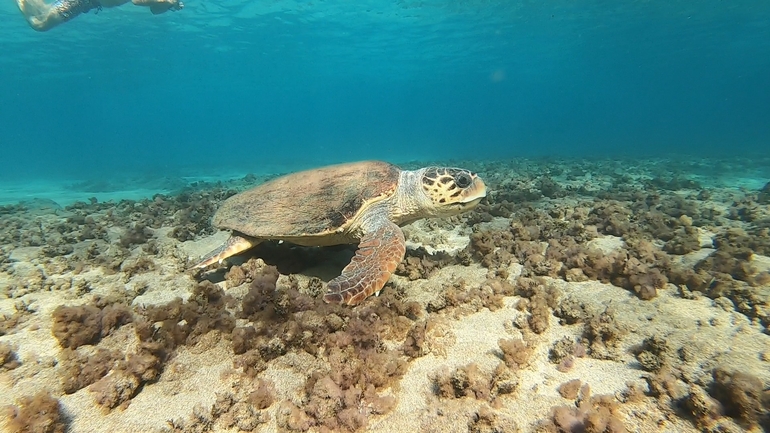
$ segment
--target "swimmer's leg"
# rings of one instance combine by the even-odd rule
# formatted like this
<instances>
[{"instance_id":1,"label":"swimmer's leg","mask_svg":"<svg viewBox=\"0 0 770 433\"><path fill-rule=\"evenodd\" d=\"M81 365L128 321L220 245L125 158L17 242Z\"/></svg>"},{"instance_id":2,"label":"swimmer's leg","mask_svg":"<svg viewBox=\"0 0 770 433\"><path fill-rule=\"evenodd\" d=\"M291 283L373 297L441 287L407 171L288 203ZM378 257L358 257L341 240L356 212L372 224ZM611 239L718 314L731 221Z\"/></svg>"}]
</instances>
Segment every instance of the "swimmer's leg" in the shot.
<instances>
[{"instance_id":1,"label":"swimmer's leg","mask_svg":"<svg viewBox=\"0 0 770 433\"><path fill-rule=\"evenodd\" d=\"M94 9L100 10L101 8L97 0L57 0L51 4L47 4L39 0L17 0L18 6L32 28L38 31L46 31L81 14Z\"/></svg>"},{"instance_id":2,"label":"swimmer's leg","mask_svg":"<svg viewBox=\"0 0 770 433\"><path fill-rule=\"evenodd\" d=\"M39 0L17 0L17 4L21 12L31 27L39 31L44 31L53 27L53 12L52 7ZM46 24L50 21L50 24Z\"/></svg>"}]
</instances>

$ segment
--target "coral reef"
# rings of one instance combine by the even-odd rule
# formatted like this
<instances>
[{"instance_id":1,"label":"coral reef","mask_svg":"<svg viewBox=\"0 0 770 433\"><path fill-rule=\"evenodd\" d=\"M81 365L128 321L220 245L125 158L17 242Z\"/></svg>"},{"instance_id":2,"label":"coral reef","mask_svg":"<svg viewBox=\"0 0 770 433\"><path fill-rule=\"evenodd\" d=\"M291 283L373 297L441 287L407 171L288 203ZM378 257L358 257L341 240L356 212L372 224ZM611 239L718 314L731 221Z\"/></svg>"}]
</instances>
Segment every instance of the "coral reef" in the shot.
<instances>
[{"instance_id":1,"label":"coral reef","mask_svg":"<svg viewBox=\"0 0 770 433\"><path fill-rule=\"evenodd\" d=\"M226 429L236 428L240 431L254 431L261 425L269 421L270 415L264 410L268 408L274 403L274 385L268 381L258 379L244 384L243 389L249 389L244 395L237 395L230 392L218 394L215 402L208 410L201 405L194 407L193 412L187 420L172 420L168 422L171 432L205 432L210 431L216 427Z\"/></svg>"},{"instance_id":2,"label":"coral reef","mask_svg":"<svg viewBox=\"0 0 770 433\"><path fill-rule=\"evenodd\" d=\"M562 397L569 400L575 400L577 397L582 385L581 379L573 379L560 385L557 390Z\"/></svg>"},{"instance_id":3,"label":"coral reef","mask_svg":"<svg viewBox=\"0 0 770 433\"><path fill-rule=\"evenodd\" d=\"M62 347L75 349L86 344L94 344L101 338L123 325L132 321L132 313L125 305L113 304L101 309L95 305L73 306L59 306L53 312L53 321L52 332Z\"/></svg>"},{"instance_id":4,"label":"coral reef","mask_svg":"<svg viewBox=\"0 0 770 433\"><path fill-rule=\"evenodd\" d=\"M519 431L518 427L515 421L502 416L486 405L482 405L472 416L468 423L468 429L469 433L495 433L499 432L514 433Z\"/></svg>"},{"instance_id":5,"label":"coral reef","mask_svg":"<svg viewBox=\"0 0 770 433\"><path fill-rule=\"evenodd\" d=\"M96 350L86 352L73 350L68 348L63 351L61 356L62 360L59 372L63 390L67 394L71 394L97 381L106 375L114 366L114 364L121 356L103 348L97 348Z\"/></svg>"},{"instance_id":6,"label":"coral reef","mask_svg":"<svg viewBox=\"0 0 770 433\"><path fill-rule=\"evenodd\" d=\"M624 326L618 323L613 309L607 308L601 313L590 318L585 325L583 336L591 356L600 359L617 359L621 356L618 345L622 336L628 333Z\"/></svg>"},{"instance_id":7,"label":"coral reef","mask_svg":"<svg viewBox=\"0 0 770 433\"><path fill-rule=\"evenodd\" d=\"M67 423L61 412L61 408L58 400L50 396L47 392L42 391L32 396L21 397L14 406L6 407L2 409L4 417L7 417L9 431L23 433L64 433L67 428Z\"/></svg>"},{"instance_id":8,"label":"coral reef","mask_svg":"<svg viewBox=\"0 0 770 433\"><path fill-rule=\"evenodd\" d=\"M9 344L4 342L0 342L0 371L7 370L11 370L18 367L20 364L16 354L13 349Z\"/></svg>"},{"instance_id":9,"label":"coral reef","mask_svg":"<svg viewBox=\"0 0 770 433\"><path fill-rule=\"evenodd\" d=\"M664 354L671 351L664 337L654 336L644 340L640 348L635 353L637 360L643 369L654 372L659 371L664 365L666 361Z\"/></svg>"},{"instance_id":10,"label":"coral reef","mask_svg":"<svg viewBox=\"0 0 770 433\"><path fill-rule=\"evenodd\" d=\"M267 362L292 350L300 350L313 355L324 353L328 364L307 375L302 407L293 402L282 402L280 424L291 430L305 430L313 426L336 430L356 431L366 426L368 415L386 413L394 406L394 399L382 392L395 383L404 373L405 365L402 354L418 355L413 342L396 349L389 349L382 344L383 339L406 340L408 334L415 336L414 322L421 313L418 304L402 302L389 293L376 298L374 302L357 309L325 304L319 299L300 293L297 287L277 287L278 273L275 267L264 266L251 271L249 290L243 299L239 317L247 318L252 325L235 328L232 333L234 353L238 356L235 362L250 374L257 374L265 368Z\"/></svg>"},{"instance_id":11,"label":"coral reef","mask_svg":"<svg viewBox=\"0 0 770 433\"><path fill-rule=\"evenodd\" d=\"M574 389L579 385L579 381L570 381L560 386L560 394L565 398L571 399L578 398L577 405L569 405L559 406L553 409L551 420L544 422L538 427L538 431L566 433L579 432L604 433L618 433L627 431L625 424L619 416L619 402L612 396L603 395L591 396L590 389L587 383L578 389Z\"/></svg>"},{"instance_id":12,"label":"coral reef","mask_svg":"<svg viewBox=\"0 0 770 433\"><path fill-rule=\"evenodd\" d=\"M506 366L513 369L523 368L527 366L532 352L531 346L528 346L522 339L500 339L498 344L502 352L502 359Z\"/></svg>"},{"instance_id":13,"label":"coral reef","mask_svg":"<svg viewBox=\"0 0 770 433\"><path fill-rule=\"evenodd\" d=\"M489 196L473 213L412 228L408 253L381 294L354 308L323 304L324 281L352 255L355 246L310 248L268 241L232 261L226 269L204 275L182 272L189 257L215 232L208 222L221 201L260 179L254 176L225 183L191 185L176 194L116 202L91 200L62 207L44 200L0 207L0 372L9 391L4 397L11 431L82 431L80 401L95 402L103 408L105 422L121 422L137 416L131 409L157 399L186 395L210 357L209 385L188 402L168 404L165 431L388 431L392 424L420 431L496 431L607 432L664 428L670 431L732 431L770 429L768 382L770 303L770 187L736 189L695 173L711 172L709 161L518 161L485 162L478 167L489 187ZM31 389L38 380L50 391L23 398L16 389ZM429 243L448 244L450 235L459 249L443 250ZM588 383L609 394L592 396ZM665 306L674 300L682 303L676 312ZM68 408L64 417L57 398Z\"/></svg>"},{"instance_id":14,"label":"coral reef","mask_svg":"<svg viewBox=\"0 0 770 433\"><path fill-rule=\"evenodd\" d=\"M718 368L713 371L713 377L714 381L711 387L710 394L721 403L726 415L735 418L748 427L761 426L765 428L770 427L770 396L765 385L759 378L740 372L730 372L724 369Z\"/></svg>"},{"instance_id":15,"label":"coral reef","mask_svg":"<svg viewBox=\"0 0 770 433\"><path fill-rule=\"evenodd\" d=\"M576 342L571 338L565 337L554 343L549 351L548 357L550 362L557 364L557 370L561 372L566 372L570 370L574 364L576 358L582 358L588 353L584 345Z\"/></svg>"},{"instance_id":16,"label":"coral reef","mask_svg":"<svg viewBox=\"0 0 770 433\"><path fill-rule=\"evenodd\" d=\"M483 371L477 364L473 363L451 370L445 369L440 371L432 378L434 385L434 393L441 399L457 399L465 397L470 397L479 400L493 403L497 397L513 393L518 385L518 381L505 364L499 364L491 373Z\"/></svg>"}]
</instances>

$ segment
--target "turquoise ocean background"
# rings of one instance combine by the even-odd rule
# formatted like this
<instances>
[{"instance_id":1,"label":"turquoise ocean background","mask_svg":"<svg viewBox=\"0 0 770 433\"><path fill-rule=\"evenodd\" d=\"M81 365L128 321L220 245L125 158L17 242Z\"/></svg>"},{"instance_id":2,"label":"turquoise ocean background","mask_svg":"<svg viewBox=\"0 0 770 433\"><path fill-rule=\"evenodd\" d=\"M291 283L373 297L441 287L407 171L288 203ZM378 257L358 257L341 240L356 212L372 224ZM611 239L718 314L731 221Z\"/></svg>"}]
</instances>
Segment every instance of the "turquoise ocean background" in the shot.
<instances>
[{"instance_id":1,"label":"turquoise ocean background","mask_svg":"<svg viewBox=\"0 0 770 433\"><path fill-rule=\"evenodd\" d=\"M188 0L183 11L156 16L132 4L85 15L43 34L30 30L12 0L6 0L0 7L0 145L2 149L1 181L106 178L129 174L169 175L259 171L277 167L300 167L367 158L381 158L393 161L558 156L595 157L765 155L770 148L770 1L724 1L436 1L386 0L266 1Z\"/></svg>"}]
</instances>

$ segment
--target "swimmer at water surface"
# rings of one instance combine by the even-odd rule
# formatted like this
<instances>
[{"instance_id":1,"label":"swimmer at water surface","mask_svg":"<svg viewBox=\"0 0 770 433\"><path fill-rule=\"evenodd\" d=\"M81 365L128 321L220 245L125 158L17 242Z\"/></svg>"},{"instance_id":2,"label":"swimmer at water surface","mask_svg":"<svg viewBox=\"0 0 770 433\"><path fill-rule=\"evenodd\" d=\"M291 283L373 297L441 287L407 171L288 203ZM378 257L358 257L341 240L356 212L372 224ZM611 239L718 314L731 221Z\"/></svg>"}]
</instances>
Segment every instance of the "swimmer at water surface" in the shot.
<instances>
[{"instance_id":1,"label":"swimmer at water surface","mask_svg":"<svg viewBox=\"0 0 770 433\"><path fill-rule=\"evenodd\" d=\"M94 10L99 11L103 8L110 8L117 7L130 2L135 5L148 7L153 14L160 14L170 10L175 11L181 10L185 5L179 0L57 0L52 3L47 3L43 0L17 0L18 7L31 27L38 31L46 31L79 15Z\"/></svg>"}]
</instances>

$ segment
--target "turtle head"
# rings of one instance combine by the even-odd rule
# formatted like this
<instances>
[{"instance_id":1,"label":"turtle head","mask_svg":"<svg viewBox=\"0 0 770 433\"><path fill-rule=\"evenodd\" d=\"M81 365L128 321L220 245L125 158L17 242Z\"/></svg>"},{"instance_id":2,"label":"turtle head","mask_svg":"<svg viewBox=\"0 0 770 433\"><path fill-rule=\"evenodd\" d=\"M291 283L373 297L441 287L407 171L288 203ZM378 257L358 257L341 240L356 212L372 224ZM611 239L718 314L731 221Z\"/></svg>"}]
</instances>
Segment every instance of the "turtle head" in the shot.
<instances>
[{"instance_id":1,"label":"turtle head","mask_svg":"<svg viewBox=\"0 0 770 433\"><path fill-rule=\"evenodd\" d=\"M486 186L480 177L475 173L465 169L444 167L428 167L423 170L421 181L422 190L430 202L431 212L437 216L449 216L459 214L473 209L486 195Z\"/></svg>"}]
</instances>

